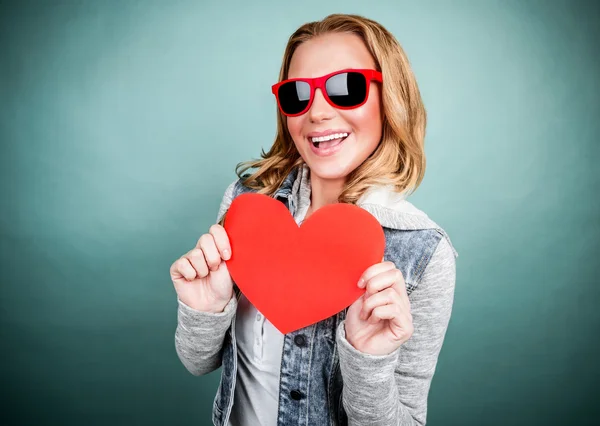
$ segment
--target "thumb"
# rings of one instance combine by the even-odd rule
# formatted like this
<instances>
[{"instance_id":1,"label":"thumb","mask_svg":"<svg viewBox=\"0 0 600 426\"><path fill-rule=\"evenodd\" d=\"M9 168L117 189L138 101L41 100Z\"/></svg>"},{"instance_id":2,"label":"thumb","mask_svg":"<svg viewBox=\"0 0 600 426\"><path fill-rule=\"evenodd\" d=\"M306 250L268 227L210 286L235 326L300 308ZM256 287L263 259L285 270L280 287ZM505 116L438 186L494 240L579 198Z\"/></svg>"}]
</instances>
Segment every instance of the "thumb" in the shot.
<instances>
[{"instance_id":1,"label":"thumb","mask_svg":"<svg viewBox=\"0 0 600 426\"><path fill-rule=\"evenodd\" d=\"M364 300L364 294L355 300L349 307L347 311L346 317L346 321L352 323L356 323L360 320L359 315L361 311Z\"/></svg>"},{"instance_id":2,"label":"thumb","mask_svg":"<svg viewBox=\"0 0 600 426\"><path fill-rule=\"evenodd\" d=\"M364 301L365 293L364 293L359 297L351 304L349 309L358 309L362 308L362 305Z\"/></svg>"}]
</instances>

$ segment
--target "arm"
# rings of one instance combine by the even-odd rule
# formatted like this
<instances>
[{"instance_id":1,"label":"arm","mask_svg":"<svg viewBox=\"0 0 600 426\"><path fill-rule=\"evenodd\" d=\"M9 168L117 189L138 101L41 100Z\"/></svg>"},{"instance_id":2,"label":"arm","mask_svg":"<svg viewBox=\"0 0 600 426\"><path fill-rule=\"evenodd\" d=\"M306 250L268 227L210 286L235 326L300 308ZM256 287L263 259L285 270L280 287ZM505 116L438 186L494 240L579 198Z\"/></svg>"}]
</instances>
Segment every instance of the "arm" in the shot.
<instances>
[{"instance_id":1,"label":"arm","mask_svg":"<svg viewBox=\"0 0 600 426\"><path fill-rule=\"evenodd\" d=\"M196 310L188 306L178 298L178 322L175 334L175 345L178 356L182 363L189 372L197 376L207 374L219 368L222 362L222 348L225 335L230 326L237 307L237 300L234 294L222 313L209 313Z\"/></svg>"},{"instance_id":2,"label":"arm","mask_svg":"<svg viewBox=\"0 0 600 426\"><path fill-rule=\"evenodd\" d=\"M358 351L346 340L343 320L338 327L336 337L339 350L340 364L343 380L343 405L348 417L349 425L391 426L426 425L427 401L430 386L449 321L453 304L456 273L455 256L446 238L442 238L424 273L421 283L410 295L411 311L414 329L413 336L392 354L375 356Z\"/></svg>"},{"instance_id":3,"label":"arm","mask_svg":"<svg viewBox=\"0 0 600 426\"><path fill-rule=\"evenodd\" d=\"M177 298L178 303L177 326L175 334L175 348L181 362L190 373L197 376L207 374L219 368L222 362L222 348L226 332L230 327L237 308L237 299L235 292L222 313L215 313L203 312L192 308ZM235 181L226 190L220 206L217 221L221 219L232 201Z\"/></svg>"}]
</instances>

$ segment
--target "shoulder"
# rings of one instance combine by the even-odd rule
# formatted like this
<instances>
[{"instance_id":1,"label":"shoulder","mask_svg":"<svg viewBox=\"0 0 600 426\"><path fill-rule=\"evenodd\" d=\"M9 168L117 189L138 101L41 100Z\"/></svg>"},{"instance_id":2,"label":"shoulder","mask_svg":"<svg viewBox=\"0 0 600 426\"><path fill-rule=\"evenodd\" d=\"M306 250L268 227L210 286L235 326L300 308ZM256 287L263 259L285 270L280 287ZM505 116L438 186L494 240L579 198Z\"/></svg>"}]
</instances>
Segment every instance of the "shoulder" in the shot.
<instances>
[{"instance_id":1,"label":"shoulder","mask_svg":"<svg viewBox=\"0 0 600 426\"><path fill-rule=\"evenodd\" d=\"M453 249L448 239L442 238L438 244L435 251L424 272L422 280L422 283L426 283L427 286L442 286L449 290L453 289L456 276L456 257L453 252Z\"/></svg>"},{"instance_id":2,"label":"shoulder","mask_svg":"<svg viewBox=\"0 0 600 426\"><path fill-rule=\"evenodd\" d=\"M437 292L432 287L454 285L454 278L456 274L456 257L454 249L448 239L437 229L400 230L383 227L386 243L384 259L393 262L402 273L409 296L417 288L429 287L428 294L432 291Z\"/></svg>"},{"instance_id":3,"label":"shoulder","mask_svg":"<svg viewBox=\"0 0 600 426\"><path fill-rule=\"evenodd\" d=\"M223 196L217 217L217 221L220 222L223 217L236 197L244 193L260 191L255 187L251 187L244 184L251 175L252 174L246 173L240 176L228 185ZM287 196L291 192L297 173L298 169L295 169L289 173L277 191L273 196L274 199L278 194Z\"/></svg>"},{"instance_id":4,"label":"shoulder","mask_svg":"<svg viewBox=\"0 0 600 426\"><path fill-rule=\"evenodd\" d=\"M439 274L447 274L449 269L454 269L455 259L458 255L452 244L449 236L443 228L434 221L423 211L405 199L405 194L395 192L391 186L371 188L356 204L371 213L382 225L386 239L385 259L392 261L403 274L409 294L428 276Z\"/></svg>"},{"instance_id":5,"label":"shoulder","mask_svg":"<svg viewBox=\"0 0 600 426\"><path fill-rule=\"evenodd\" d=\"M217 216L217 223L219 223L226 212L229 208L234 198L239 194L241 186L242 178L238 178L230 183L225 190L222 198Z\"/></svg>"},{"instance_id":6,"label":"shoulder","mask_svg":"<svg viewBox=\"0 0 600 426\"><path fill-rule=\"evenodd\" d=\"M390 230L389 234L402 235L404 239L413 238L417 240L422 237L429 237L435 239L436 234L438 235L437 242L443 237L449 245L454 256L458 258L458 253L453 246L449 236L445 230L428 216L424 211L418 208L407 200L404 193L399 193L394 191L392 186L383 186L369 189L358 201L356 205L370 212L380 223L385 228ZM409 231L416 231L411 234L406 233Z\"/></svg>"}]
</instances>

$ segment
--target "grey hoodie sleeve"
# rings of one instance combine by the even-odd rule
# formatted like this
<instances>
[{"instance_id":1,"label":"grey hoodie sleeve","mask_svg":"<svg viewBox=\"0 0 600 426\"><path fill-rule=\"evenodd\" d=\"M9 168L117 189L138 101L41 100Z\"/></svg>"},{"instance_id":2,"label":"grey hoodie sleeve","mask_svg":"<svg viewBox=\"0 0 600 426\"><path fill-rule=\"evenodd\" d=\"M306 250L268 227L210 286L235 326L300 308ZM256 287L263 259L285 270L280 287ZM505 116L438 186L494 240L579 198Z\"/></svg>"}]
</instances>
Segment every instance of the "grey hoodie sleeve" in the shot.
<instances>
[{"instance_id":1,"label":"grey hoodie sleeve","mask_svg":"<svg viewBox=\"0 0 600 426\"><path fill-rule=\"evenodd\" d=\"M357 351L345 338L345 320L337 328L336 339L339 350L340 366L343 379L343 405L348 417L349 425L391 426L420 425L426 424L428 394L451 314L454 297L456 274L456 266L454 252L446 238L442 238L425 271L421 282L409 296L414 328L412 337L392 354L375 356Z\"/></svg>"},{"instance_id":2,"label":"grey hoodie sleeve","mask_svg":"<svg viewBox=\"0 0 600 426\"><path fill-rule=\"evenodd\" d=\"M211 313L198 311L188 306L178 298L178 322L175 334L175 343L176 351L181 362L190 373L197 376L207 374L219 368L222 362L222 348L225 335L231 324L237 305L237 300L234 294L222 313Z\"/></svg>"},{"instance_id":3,"label":"grey hoodie sleeve","mask_svg":"<svg viewBox=\"0 0 600 426\"><path fill-rule=\"evenodd\" d=\"M201 312L190 307L183 302L178 297L177 326L175 333L175 346L179 359L188 371L194 375L202 375L210 373L220 367L222 362L222 350L225 334L231 325L237 306L237 300L235 292L222 313ZM234 182L226 190L219 209L217 223L232 202Z\"/></svg>"}]
</instances>

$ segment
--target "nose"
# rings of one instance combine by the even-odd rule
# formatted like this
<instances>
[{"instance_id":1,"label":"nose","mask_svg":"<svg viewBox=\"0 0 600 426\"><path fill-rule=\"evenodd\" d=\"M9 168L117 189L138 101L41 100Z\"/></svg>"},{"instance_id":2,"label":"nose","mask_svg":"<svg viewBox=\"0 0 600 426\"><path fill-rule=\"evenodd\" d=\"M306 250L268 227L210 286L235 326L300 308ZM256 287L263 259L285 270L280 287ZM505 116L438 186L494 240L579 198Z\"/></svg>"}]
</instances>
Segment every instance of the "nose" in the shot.
<instances>
[{"instance_id":1,"label":"nose","mask_svg":"<svg viewBox=\"0 0 600 426\"><path fill-rule=\"evenodd\" d=\"M314 98L311 106L308 112L309 118L311 122L318 122L329 119L333 118L335 114L335 109L328 103L323 94L320 88L316 88L314 95Z\"/></svg>"}]
</instances>

